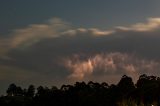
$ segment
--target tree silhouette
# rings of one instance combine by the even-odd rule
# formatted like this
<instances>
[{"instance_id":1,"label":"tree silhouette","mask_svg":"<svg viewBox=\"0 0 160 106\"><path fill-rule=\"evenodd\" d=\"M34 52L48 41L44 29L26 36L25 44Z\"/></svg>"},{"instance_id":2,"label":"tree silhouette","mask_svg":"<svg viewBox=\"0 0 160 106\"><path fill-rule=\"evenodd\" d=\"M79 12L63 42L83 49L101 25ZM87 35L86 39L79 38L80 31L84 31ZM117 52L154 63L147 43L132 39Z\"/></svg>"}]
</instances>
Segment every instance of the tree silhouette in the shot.
<instances>
[{"instance_id":1,"label":"tree silhouette","mask_svg":"<svg viewBox=\"0 0 160 106\"><path fill-rule=\"evenodd\" d=\"M26 91L26 96L30 97L34 97L35 92L35 88L34 85L30 85L28 88L27 93Z\"/></svg>"},{"instance_id":2,"label":"tree silhouette","mask_svg":"<svg viewBox=\"0 0 160 106\"><path fill-rule=\"evenodd\" d=\"M8 96L22 96L24 94L22 88L20 86L16 86L13 82L12 84L10 84L6 92Z\"/></svg>"},{"instance_id":3,"label":"tree silhouette","mask_svg":"<svg viewBox=\"0 0 160 106\"><path fill-rule=\"evenodd\" d=\"M133 83L132 78L125 75L121 78L117 85L113 84L109 85L105 82L101 83L90 81L88 83L82 82L77 82L73 85L65 85L65 84L60 87L60 89L55 86L53 86L50 88L41 86L37 87L36 91L34 85L30 85L27 89L23 89L19 86L15 85L14 83L9 85L8 89L6 91L7 95L5 96L1 96L0 99L0 106L149 106L153 105L156 106L160 106L160 78L155 76L148 76L144 74L139 77L139 78L136 84Z\"/></svg>"},{"instance_id":4,"label":"tree silhouette","mask_svg":"<svg viewBox=\"0 0 160 106\"><path fill-rule=\"evenodd\" d=\"M125 75L123 75L120 81L117 86L118 86L119 89L122 95L127 94L131 92L135 89L134 82L133 84L132 78Z\"/></svg>"}]
</instances>

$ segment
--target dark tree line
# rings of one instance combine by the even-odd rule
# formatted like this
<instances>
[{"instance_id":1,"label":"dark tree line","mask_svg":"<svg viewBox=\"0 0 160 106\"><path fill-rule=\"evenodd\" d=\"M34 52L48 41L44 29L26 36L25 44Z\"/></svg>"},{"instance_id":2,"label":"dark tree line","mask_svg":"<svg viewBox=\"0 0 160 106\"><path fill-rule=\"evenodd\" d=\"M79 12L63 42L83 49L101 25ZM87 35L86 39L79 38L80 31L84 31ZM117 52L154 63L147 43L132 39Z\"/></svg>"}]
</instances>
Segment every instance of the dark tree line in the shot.
<instances>
[{"instance_id":1,"label":"dark tree line","mask_svg":"<svg viewBox=\"0 0 160 106\"><path fill-rule=\"evenodd\" d=\"M108 85L107 83L103 82L104 83L99 83L93 82L91 81L87 83L83 82L77 82L73 85L63 85L58 89L55 85L51 88L40 86L37 88L34 87L34 85L30 85L27 89L22 89L21 87L11 83L6 91L6 96L1 96L0 99L0 106L154 106L160 106L160 78L155 76L148 76L144 74L140 76L136 84L133 83L132 78L125 75L123 76L117 85L111 84L113 85Z\"/></svg>"}]
</instances>

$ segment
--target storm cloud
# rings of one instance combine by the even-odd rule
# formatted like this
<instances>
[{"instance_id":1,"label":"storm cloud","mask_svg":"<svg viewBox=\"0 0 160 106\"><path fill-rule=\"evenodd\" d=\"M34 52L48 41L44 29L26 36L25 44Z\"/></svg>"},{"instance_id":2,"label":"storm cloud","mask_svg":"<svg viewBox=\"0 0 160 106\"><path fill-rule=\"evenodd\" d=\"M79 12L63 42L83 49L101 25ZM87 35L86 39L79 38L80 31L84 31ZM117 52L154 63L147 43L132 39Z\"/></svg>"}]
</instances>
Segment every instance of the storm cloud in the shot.
<instances>
[{"instance_id":1,"label":"storm cloud","mask_svg":"<svg viewBox=\"0 0 160 106\"><path fill-rule=\"evenodd\" d=\"M152 73L153 74L157 74L160 68L160 62L155 61L151 60L147 60L140 58L137 57L133 54L129 54L123 53L116 52L112 53L104 53L98 54L91 56L87 56L89 57L84 59L80 56L78 55L67 58L65 63L66 67L70 69L72 73L72 74L67 77L70 79L76 79L78 80L91 79L90 76L98 76L100 77L105 75L106 77L109 75L118 75L125 74L133 77L134 79L134 80L141 74L148 74ZM93 78L92 80L94 80Z\"/></svg>"},{"instance_id":2,"label":"storm cloud","mask_svg":"<svg viewBox=\"0 0 160 106\"><path fill-rule=\"evenodd\" d=\"M108 81L112 78L112 82L116 82L121 75L126 74L132 76L136 79L139 75L145 73L149 74L153 74L160 75L160 41L160 18L149 18L147 22L143 23L137 23L133 25L127 27L121 26L117 26L110 30L103 30L96 28L83 28L73 27L73 25L58 18L54 18L42 24L33 24L21 29L17 29L12 32L8 38L1 39L0 46L2 48L0 52L0 69L4 70L2 75L1 73L1 82L8 82L8 77L9 76L14 82L18 82L19 76L25 76L23 82L27 81L28 82L34 79L33 83L37 83L46 82L52 82L48 84L56 84L69 83L75 81L83 80ZM12 73L18 73L16 74L10 74ZM2 77L3 76L7 76L7 77Z\"/></svg>"}]
</instances>

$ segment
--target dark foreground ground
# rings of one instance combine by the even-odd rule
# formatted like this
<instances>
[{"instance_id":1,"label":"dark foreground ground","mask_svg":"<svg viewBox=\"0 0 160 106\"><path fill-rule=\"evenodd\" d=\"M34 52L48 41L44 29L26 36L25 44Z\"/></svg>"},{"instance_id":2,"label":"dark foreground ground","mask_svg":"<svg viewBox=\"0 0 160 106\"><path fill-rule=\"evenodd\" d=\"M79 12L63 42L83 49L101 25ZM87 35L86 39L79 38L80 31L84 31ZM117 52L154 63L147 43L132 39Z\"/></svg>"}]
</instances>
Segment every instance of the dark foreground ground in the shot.
<instances>
[{"instance_id":1,"label":"dark foreground ground","mask_svg":"<svg viewBox=\"0 0 160 106\"><path fill-rule=\"evenodd\" d=\"M91 81L87 83L83 82L77 82L73 85L62 85L60 89L58 89L55 85L51 88L40 86L37 88L34 87L34 85L30 85L27 89L23 89L20 87L14 84L10 84L7 90L6 91L6 96L1 96L0 99L0 106L154 106L160 106L160 78L155 76L148 76L144 74L140 76L136 84L133 83L132 78L125 75L123 76L117 85L111 84L113 85L109 85L106 83L96 83Z\"/></svg>"}]
</instances>

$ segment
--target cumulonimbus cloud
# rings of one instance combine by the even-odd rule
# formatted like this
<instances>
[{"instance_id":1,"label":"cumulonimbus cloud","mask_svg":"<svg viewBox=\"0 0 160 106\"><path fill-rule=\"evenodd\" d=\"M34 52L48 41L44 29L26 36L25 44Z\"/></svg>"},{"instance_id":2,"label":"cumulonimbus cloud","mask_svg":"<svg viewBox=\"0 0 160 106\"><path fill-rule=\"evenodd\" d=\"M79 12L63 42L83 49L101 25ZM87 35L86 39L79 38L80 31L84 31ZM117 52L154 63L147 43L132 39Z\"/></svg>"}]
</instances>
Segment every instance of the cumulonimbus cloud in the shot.
<instances>
[{"instance_id":1,"label":"cumulonimbus cloud","mask_svg":"<svg viewBox=\"0 0 160 106\"><path fill-rule=\"evenodd\" d=\"M92 56L89 56L84 59L84 58L82 59L80 55L77 55L70 58L67 58L64 63L66 64L64 64L71 72L71 74L67 77L69 78L79 80L83 80L87 77L97 75L106 75L106 76L110 75L125 74L129 75L134 76L134 77L144 73L148 73L148 74L152 73L152 74L156 73L159 68L160 70L160 62L159 62L152 60L148 60L139 58L132 54L121 53L119 52L116 52L112 53L104 53L96 54Z\"/></svg>"},{"instance_id":2,"label":"cumulonimbus cloud","mask_svg":"<svg viewBox=\"0 0 160 106\"><path fill-rule=\"evenodd\" d=\"M76 80L84 80L87 78L90 80L95 79L95 80L99 79L100 82L103 75L106 79L106 77L110 77L110 79L118 75L120 76L123 74L138 76L138 74L150 73L151 74L159 74L160 64L160 49L159 44L160 36L160 31L157 30L160 28L159 22L160 18L151 18L145 23L139 23L126 27L121 26L118 30L114 28L110 30L103 30L96 28L78 28L72 27L72 25L58 18L54 18L46 23L40 24L32 24L26 27L15 30L11 34L8 38L2 39L0 41L0 64L6 67L12 67L8 68L15 73L17 68L20 70L30 71L34 71L35 75L44 74L49 78L48 75L52 79L57 81L62 80L65 84L66 78ZM62 57L65 61L63 65L63 63L56 63L60 61ZM72 57L73 54L79 54L76 56ZM9 74L6 70L4 73ZM84 57L80 55L80 54L84 54ZM35 80L35 77L30 78ZM30 75L26 74L28 77ZM38 77L36 80L38 81Z\"/></svg>"}]
</instances>

